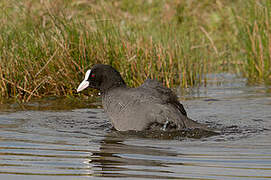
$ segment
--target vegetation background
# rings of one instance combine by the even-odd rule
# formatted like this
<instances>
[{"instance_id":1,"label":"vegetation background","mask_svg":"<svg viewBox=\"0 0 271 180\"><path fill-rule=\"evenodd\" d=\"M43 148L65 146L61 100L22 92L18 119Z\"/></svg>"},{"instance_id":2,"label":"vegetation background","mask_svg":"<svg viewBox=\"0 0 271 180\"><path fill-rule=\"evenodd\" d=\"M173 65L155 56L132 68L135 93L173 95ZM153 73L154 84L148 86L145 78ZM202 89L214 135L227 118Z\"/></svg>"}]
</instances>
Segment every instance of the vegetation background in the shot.
<instances>
[{"instance_id":1,"label":"vegetation background","mask_svg":"<svg viewBox=\"0 0 271 180\"><path fill-rule=\"evenodd\" d=\"M185 0L116 0L112 1L102 0L18 0L0 0L0 99L16 99L20 101L28 101L35 97L58 96L75 96L75 90L82 79L86 70L96 63L110 64L119 70L127 83L131 86L138 86L148 77L157 78L167 86L176 86L187 87L197 85L206 84L205 74L209 73L230 72L246 77L249 83L270 83L271 77L271 0L203 0L199 1Z\"/></svg>"}]
</instances>

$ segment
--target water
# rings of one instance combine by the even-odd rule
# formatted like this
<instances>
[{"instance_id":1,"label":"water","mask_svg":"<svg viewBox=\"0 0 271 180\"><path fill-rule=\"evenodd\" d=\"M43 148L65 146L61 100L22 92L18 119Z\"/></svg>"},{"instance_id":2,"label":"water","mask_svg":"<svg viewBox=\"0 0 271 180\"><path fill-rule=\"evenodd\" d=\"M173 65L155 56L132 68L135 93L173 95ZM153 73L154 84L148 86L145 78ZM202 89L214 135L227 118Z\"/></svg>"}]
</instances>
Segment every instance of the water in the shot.
<instances>
[{"instance_id":1,"label":"water","mask_svg":"<svg viewBox=\"0 0 271 180\"><path fill-rule=\"evenodd\" d=\"M252 87L246 86L242 79L232 79L226 76L226 82L210 84L207 89L203 87L188 90L178 94L183 94L181 100L187 110L189 118L208 124L221 130L221 135L198 139L188 138L163 140L113 132L105 114L102 109L96 108L100 103L87 103L76 106L72 102L67 109L67 102L62 100L41 100L21 105L12 103L0 105L0 179L66 179L96 179L100 178L107 179L115 178L140 179L266 179L271 178L271 99L270 87Z\"/></svg>"}]
</instances>

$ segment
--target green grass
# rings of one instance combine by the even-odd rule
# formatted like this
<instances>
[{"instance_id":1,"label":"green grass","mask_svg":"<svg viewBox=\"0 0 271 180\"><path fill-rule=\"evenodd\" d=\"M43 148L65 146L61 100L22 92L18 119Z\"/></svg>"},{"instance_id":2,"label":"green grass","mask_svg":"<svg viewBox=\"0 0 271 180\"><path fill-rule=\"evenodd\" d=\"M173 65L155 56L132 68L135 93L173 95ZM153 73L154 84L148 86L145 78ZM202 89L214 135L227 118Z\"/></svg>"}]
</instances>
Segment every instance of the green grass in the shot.
<instances>
[{"instance_id":1,"label":"green grass","mask_svg":"<svg viewBox=\"0 0 271 180\"><path fill-rule=\"evenodd\" d=\"M249 0L244 3L245 7L241 10L235 10L235 14L238 31L238 39L241 47L240 58L244 65L243 70L243 75L247 77L250 83L266 83L270 84L271 76L271 1L266 0L262 1Z\"/></svg>"},{"instance_id":2,"label":"green grass","mask_svg":"<svg viewBox=\"0 0 271 180\"><path fill-rule=\"evenodd\" d=\"M110 1L77 1L69 0L51 1L47 0L43 1L34 0L30 1L2 0L0 4L0 52L0 99L15 98L25 102L34 97L44 97L53 95L60 96L73 96L78 85L82 79L84 72L94 64L99 63L110 64L119 70L127 83L131 86L138 86L148 77L160 79L166 86L172 87L178 85L185 87L207 83L202 77L207 73L228 71L233 72L241 72L248 77L255 77L252 82L261 82L263 76L266 81L270 80L270 63L258 66L252 63L254 56L259 57L264 54L263 62L269 55L269 49L263 49L254 53L250 45L255 41L250 41L251 31L246 30L255 26L249 22L257 15L243 16L249 20L239 18L259 6L252 1L246 1L248 8L243 8L243 1L215 1L203 0L199 2L170 0L160 1L147 1L143 0L135 1L124 0ZM263 41L268 45L263 39L268 35L264 33L270 26L258 26L257 32ZM264 13L256 21L259 25L263 21L270 20ZM262 0L263 8L270 8L270 4ZM257 42L259 37L255 35ZM259 66L261 73L258 72Z\"/></svg>"}]
</instances>

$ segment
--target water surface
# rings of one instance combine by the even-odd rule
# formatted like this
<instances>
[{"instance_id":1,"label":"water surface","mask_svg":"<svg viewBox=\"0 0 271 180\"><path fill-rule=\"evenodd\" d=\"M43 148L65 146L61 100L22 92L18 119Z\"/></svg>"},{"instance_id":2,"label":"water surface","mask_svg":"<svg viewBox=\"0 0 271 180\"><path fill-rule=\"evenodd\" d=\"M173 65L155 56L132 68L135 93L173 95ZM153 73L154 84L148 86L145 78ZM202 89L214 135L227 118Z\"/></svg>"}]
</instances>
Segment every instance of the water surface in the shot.
<instances>
[{"instance_id":1,"label":"water surface","mask_svg":"<svg viewBox=\"0 0 271 180\"><path fill-rule=\"evenodd\" d=\"M107 179L124 177L130 179L267 179L271 177L271 95L269 87L254 87L247 86L240 80L236 82L230 79L230 82L223 82L219 86L217 82L207 88L202 87L187 90L187 92L179 92L180 98L191 118L221 130L221 135L198 139L190 138L175 138L164 140L126 134L119 134L111 130L111 125L99 104L99 97L95 103L88 102L75 104L69 101L54 99L41 100L19 105L15 103L4 104L0 105L0 179L83 179L96 179L100 178Z\"/></svg>"}]
</instances>

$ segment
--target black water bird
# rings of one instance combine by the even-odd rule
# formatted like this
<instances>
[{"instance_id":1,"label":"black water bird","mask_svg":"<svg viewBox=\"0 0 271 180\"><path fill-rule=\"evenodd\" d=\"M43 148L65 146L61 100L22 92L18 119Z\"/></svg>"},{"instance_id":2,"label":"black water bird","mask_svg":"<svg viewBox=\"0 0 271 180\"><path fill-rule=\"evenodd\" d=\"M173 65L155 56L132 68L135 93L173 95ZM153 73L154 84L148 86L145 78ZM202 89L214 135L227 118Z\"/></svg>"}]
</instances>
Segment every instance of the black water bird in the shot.
<instances>
[{"instance_id":1,"label":"black water bird","mask_svg":"<svg viewBox=\"0 0 271 180\"><path fill-rule=\"evenodd\" d=\"M104 109L116 130L121 131L136 130L134 131L153 130L171 131L182 130L192 128L205 128L206 126L198 123L195 121L187 117L187 113L175 94L172 90L163 86L159 81L148 79L140 86L135 88L128 87L125 83L119 72L110 65L98 64L93 66L93 68L87 71L84 79L78 87L77 92L81 91L88 87L100 90L102 97L102 103Z\"/></svg>"}]
</instances>

